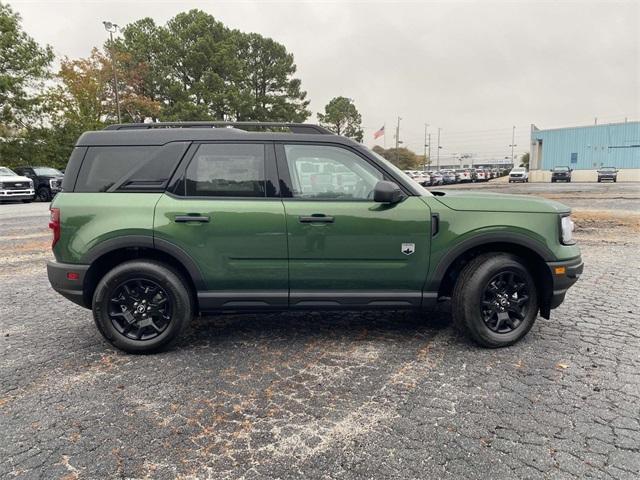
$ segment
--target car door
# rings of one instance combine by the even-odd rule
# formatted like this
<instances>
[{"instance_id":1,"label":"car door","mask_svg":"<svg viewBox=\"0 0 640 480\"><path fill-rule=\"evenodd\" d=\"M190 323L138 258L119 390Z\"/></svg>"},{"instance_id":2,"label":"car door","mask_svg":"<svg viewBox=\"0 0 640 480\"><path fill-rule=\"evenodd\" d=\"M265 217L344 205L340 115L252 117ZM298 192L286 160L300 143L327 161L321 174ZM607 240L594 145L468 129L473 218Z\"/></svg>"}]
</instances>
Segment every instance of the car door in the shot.
<instances>
[{"instance_id":1,"label":"car door","mask_svg":"<svg viewBox=\"0 0 640 480\"><path fill-rule=\"evenodd\" d=\"M241 307L286 307L288 298L288 267L284 207L279 195L273 144L219 142L193 145L187 153L172 182L171 191L162 195L155 208L154 241L168 248L178 248L192 259L202 276L202 283L199 287L198 297L201 310Z\"/></svg>"},{"instance_id":2,"label":"car door","mask_svg":"<svg viewBox=\"0 0 640 480\"><path fill-rule=\"evenodd\" d=\"M408 195L401 202L391 205L373 201L373 189L379 180L393 180L375 164L353 149L338 145L326 144L291 144L277 145L278 167L282 185L288 237L290 303L291 307L372 306L392 306L421 305L421 291L428 268L430 244L430 209L420 197Z\"/></svg>"}]
</instances>

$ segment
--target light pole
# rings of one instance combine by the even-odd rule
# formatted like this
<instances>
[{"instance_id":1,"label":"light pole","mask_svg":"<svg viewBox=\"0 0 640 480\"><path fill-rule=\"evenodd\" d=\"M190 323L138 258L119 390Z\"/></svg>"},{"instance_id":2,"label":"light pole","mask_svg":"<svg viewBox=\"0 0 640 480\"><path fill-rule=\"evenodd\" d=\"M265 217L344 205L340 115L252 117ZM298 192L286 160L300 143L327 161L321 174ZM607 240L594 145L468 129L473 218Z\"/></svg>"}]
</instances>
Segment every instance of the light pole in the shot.
<instances>
[{"instance_id":1,"label":"light pole","mask_svg":"<svg viewBox=\"0 0 640 480\"><path fill-rule=\"evenodd\" d=\"M437 150L437 170L440 170L440 159L439 161L440 155L440 149L442 148L440 144L440 137L441 129L442 128L438 127Z\"/></svg>"},{"instance_id":2,"label":"light pole","mask_svg":"<svg viewBox=\"0 0 640 480\"><path fill-rule=\"evenodd\" d=\"M118 84L117 71L115 61L115 57L113 53L113 33L119 29L119 25L107 21L103 21L104 29L109 32L111 45L110 54L112 62L112 66L114 81L115 100L116 104L117 112L118 123L121 123L121 115L119 99L119 88Z\"/></svg>"},{"instance_id":3,"label":"light pole","mask_svg":"<svg viewBox=\"0 0 640 480\"><path fill-rule=\"evenodd\" d=\"M427 160L427 147L429 146L427 142L428 134L428 130L429 124L425 123L424 126L425 126L424 141L424 156L423 171L426 170Z\"/></svg>"},{"instance_id":4,"label":"light pole","mask_svg":"<svg viewBox=\"0 0 640 480\"><path fill-rule=\"evenodd\" d=\"M399 140L399 136L400 126L401 117L398 116L397 122L396 135L395 150L396 148L396 164L398 164L399 160L399 146L402 142Z\"/></svg>"},{"instance_id":5,"label":"light pole","mask_svg":"<svg viewBox=\"0 0 640 480\"><path fill-rule=\"evenodd\" d=\"M513 125L512 132L512 141L510 145L509 145L511 148L511 156L512 164L514 164L514 147L518 146L515 143L515 131L516 127L514 126Z\"/></svg>"}]
</instances>

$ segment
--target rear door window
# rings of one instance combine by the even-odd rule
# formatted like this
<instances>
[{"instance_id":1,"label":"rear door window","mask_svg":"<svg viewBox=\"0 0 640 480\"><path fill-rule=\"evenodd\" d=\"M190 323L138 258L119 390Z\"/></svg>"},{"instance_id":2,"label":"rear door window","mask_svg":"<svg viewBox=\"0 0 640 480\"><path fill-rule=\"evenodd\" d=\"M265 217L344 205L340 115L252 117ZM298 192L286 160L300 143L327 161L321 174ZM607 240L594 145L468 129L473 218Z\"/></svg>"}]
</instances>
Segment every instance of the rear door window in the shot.
<instances>
[{"instance_id":1,"label":"rear door window","mask_svg":"<svg viewBox=\"0 0 640 480\"><path fill-rule=\"evenodd\" d=\"M185 176L185 195L190 196L229 197L265 197L267 191L266 187L265 162L265 144L202 144L198 149L188 167Z\"/></svg>"}]
</instances>

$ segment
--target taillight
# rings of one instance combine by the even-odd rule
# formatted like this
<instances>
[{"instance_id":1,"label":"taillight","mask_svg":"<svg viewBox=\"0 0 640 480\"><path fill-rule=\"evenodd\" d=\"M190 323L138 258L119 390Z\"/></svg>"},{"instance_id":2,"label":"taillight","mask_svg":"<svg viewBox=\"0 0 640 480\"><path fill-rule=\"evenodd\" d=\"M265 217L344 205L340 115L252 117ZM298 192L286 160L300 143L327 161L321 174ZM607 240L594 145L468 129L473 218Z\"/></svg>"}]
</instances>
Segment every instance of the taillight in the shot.
<instances>
[{"instance_id":1,"label":"taillight","mask_svg":"<svg viewBox=\"0 0 640 480\"><path fill-rule=\"evenodd\" d=\"M61 228L60 221L60 212L59 208L50 208L50 218L49 227L53 233L52 248L54 247L60 238L60 232Z\"/></svg>"}]
</instances>

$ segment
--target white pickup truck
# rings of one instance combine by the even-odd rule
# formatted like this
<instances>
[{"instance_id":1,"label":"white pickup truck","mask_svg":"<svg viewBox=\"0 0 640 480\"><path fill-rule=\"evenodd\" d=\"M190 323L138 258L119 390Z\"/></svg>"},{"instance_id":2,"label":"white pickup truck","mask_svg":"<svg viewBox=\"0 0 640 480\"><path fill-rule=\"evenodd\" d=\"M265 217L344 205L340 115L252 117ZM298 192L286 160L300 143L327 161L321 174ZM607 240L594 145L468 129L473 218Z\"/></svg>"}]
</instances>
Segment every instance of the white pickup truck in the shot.
<instances>
[{"instance_id":1,"label":"white pickup truck","mask_svg":"<svg viewBox=\"0 0 640 480\"><path fill-rule=\"evenodd\" d=\"M9 200L19 200L28 203L33 201L35 197L33 181L29 178L18 175L9 168L0 166L0 203Z\"/></svg>"}]
</instances>

